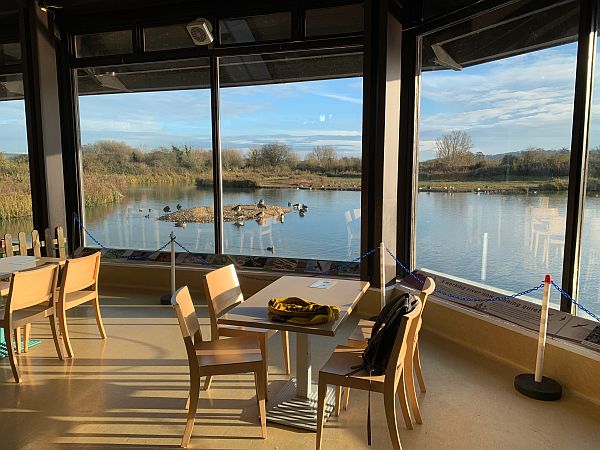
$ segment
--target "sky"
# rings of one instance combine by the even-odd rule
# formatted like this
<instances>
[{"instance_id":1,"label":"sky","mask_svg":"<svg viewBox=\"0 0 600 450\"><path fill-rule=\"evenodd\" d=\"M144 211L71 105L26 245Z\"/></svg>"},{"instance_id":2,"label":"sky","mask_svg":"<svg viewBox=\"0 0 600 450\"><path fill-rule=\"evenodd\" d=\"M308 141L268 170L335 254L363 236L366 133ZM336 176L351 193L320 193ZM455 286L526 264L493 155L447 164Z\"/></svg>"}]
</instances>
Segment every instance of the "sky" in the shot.
<instances>
[{"instance_id":1,"label":"sky","mask_svg":"<svg viewBox=\"0 0 600 450\"><path fill-rule=\"evenodd\" d=\"M445 70L422 73L420 140L420 161L435 157L435 139L452 130L465 130L471 135L475 151L491 154L519 151L531 146L553 149L570 146L570 141L577 44L573 43L476 66L459 71ZM285 142L303 155L317 145L332 145L342 156L360 156L362 128L362 78L342 79L227 88L221 89L221 131L223 148L232 147L246 150L254 146L277 141ZM80 96L81 139L84 144L103 139L119 140L144 150L174 145L211 148L210 99L208 90L180 91ZM23 101L0 102L0 150L11 153L26 153ZM597 121L593 114L591 140L593 147L600 142L600 113ZM600 102L599 93L594 99Z\"/></svg>"}]
</instances>

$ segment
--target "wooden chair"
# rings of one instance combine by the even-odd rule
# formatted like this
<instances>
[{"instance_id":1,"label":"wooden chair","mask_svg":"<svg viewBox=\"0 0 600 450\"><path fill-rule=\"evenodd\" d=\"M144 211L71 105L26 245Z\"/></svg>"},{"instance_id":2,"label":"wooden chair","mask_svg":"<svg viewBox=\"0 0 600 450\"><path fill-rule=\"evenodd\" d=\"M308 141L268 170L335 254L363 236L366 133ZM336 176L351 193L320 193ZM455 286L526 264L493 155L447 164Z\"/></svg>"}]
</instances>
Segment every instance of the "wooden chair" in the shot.
<instances>
[{"instance_id":1,"label":"wooden chair","mask_svg":"<svg viewBox=\"0 0 600 450\"><path fill-rule=\"evenodd\" d=\"M425 393L426 389L421 366L418 342L418 338L422 323L422 315L429 295L433 293L435 289L435 283L432 278L428 277L424 280L422 289L419 295L422 306L421 312L416 323L415 337L413 345L406 354L405 369L406 392L417 424L422 424L422 419L416 394L414 376L416 373L421 392ZM351 334L347 341L347 346L362 349L366 348L368 341L370 337L374 322L369 320L360 320L357 326ZM341 394L339 386L336 396L335 414L339 415L341 399ZM344 388L344 409L347 409L349 398L349 388ZM407 429L412 429L412 419L406 423Z\"/></svg>"},{"instance_id":2,"label":"wooden chair","mask_svg":"<svg viewBox=\"0 0 600 450\"><path fill-rule=\"evenodd\" d=\"M232 264L213 271L205 275L203 282L208 305L211 325L211 339L216 340L222 337L239 337L254 336L259 339L263 359L265 366L264 370L266 383L268 371L268 339L279 331L273 330L222 325L217 324L218 319L222 314L236 305L242 303L244 299L234 265ZM286 374L291 375L290 363L288 331L281 331L284 362ZM211 378L207 377L204 388L208 390L210 386Z\"/></svg>"},{"instance_id":3,"label":"wooden chair","mask_svg":"<svg viewBox=\"0 0 600 450\"><path fill-rule=\"evenodd\" d=\"M98 277L101 253L97 252L88 256L84 257L66 260L62 273L60 290L56 307L60 327L68 357L73 357L73 351L68 332L66 316L66 311L87 302L92 302L94 307L97 325L102 339L106 339L106 335L100 312L98 296Z\"/></svg>"},{"instance_id":4,"label":"wooden chair","mask_svg":"<svg viewBox=\"0 0 600 450\"><path fill-rule=\"evenodd\" d=\"M59 266L54 264L49 264L41 267L12 274L7 301L1 314L0 324L4 333L9 360L15 381L19 383L21 379L17 365L14 347L13 330L44 318L49 318L54 342L59 359L63 359L56 328L55 298Z\"/></svg>"},{"instance_id":5,"label":"wooden chair","mask_svg":"<svg viewBox=\"0 0 600 450\"><path fill-rule=\"evenodd\" d=\"M382 393L384 400L385 414L393 448L397 450L401 449L397 426L395 399L398 396L405 420L408 413L408 408L404 385L404 376L406 356L414 342L416 323L421 314L423 304L418 300L413 310L402 318L386 370L384 375L376 376L362 370L353 374L353 368L362 364L362 350L346 346L337 346L329 360L319 372L316 449L320 450L324 419L325 399L328 385L341 386Z\"/></svg>"},{"instance_id":6,"label":"wooden chair","mask_svg":"<svg viewBox=\"0 0 600 450\"><path fill-rule=\"evenodd\" d=\"M262 437L266 439L266 423L264 367L259 341L256 336L249 336L220 340L203 341L199 324L188 288L184 286L177 291L172 297L171 302L176 311L187 353L190 372L190 389L187 412L187 422L182 441L181 446L187 447L192 433L200 390L200 378L204 376L209 377L220 375L238 374L254 372L256 390L259 409Z\"/></svg>"}]
</instances>

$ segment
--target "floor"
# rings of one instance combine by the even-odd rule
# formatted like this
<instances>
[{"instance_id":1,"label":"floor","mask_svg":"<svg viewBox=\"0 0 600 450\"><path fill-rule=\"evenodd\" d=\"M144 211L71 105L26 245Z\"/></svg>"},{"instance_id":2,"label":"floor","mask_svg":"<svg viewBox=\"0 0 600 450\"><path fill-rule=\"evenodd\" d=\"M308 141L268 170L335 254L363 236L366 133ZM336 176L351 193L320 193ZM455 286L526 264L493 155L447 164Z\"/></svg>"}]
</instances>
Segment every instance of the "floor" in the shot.
<instances>
[{"instance_id":1,"label":"floor","mask_svg":"<svg viewBox=\"0 0 600 450\"><path fill-rule=\"evenodd\" d=\"M25 381L19 386L12 381L7 360L0 360L0 449L131 449L178 448L184 426L184 408L189 382L185 351L173 310L169 307L160 307L156 296L122 293L102 297L103 311L108 338L105 342L99 338L90 308L83 306L72 312L70 319L75 359L63 363L56 358L48 325L34 324L32 337L43 339L42 343L19 358ZM516 370L462 349L429 333L421 336L424 369L428 390L420 399L424 423L410 432L400 423L401 438L404 449L598 449L600 445L600 408L566 393L562 401L551 403L538 402L521 396L511 387ZM268 424L268 439L260 439L252 375L239 376L215 378L210 392L201 392L198 414L190 448L215 449L314 449L314 433ZM366 393L353 390L348 411L328 422L324 431L323 449L366 449ZM315 338L313 342L315 376L336 343L343 343L352 329L355 320L350 319L335 338ZM374 393L372 400L373 449L391 449L380 396ZM270 345L270 396L285 383L279 338ZM208 333L206 308L198 307L204 332Z\"/></svg>"}]
</instances>

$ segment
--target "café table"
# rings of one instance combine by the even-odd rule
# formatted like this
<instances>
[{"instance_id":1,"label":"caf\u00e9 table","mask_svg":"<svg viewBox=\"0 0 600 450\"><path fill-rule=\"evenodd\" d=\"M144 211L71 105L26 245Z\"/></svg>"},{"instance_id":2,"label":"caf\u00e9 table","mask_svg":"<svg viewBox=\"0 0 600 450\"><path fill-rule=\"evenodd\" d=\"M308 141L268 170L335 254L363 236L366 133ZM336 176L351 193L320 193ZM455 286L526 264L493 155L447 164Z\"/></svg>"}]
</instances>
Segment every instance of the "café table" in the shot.
<instances>
[{"instance_id":1,"label":"caf\u00e9 table","mask_svg":"<svg viewBox=\"0 0 600 450\"><path fill-rule=\"evenodd\" d=\"M358 280L334 279L293 276L283 276L229 311L219 319L219 324L287 331L296 333L296 377L289 380L275 396L269 399L267 411L267 420L295 427L316 431L317 383L312 384L311 376L312 369L311 360L311 336L334 337L340 326L348 317L369 286L368 282ZM297 297L323 304L340 307L339 318L331 323L316 325L304 325L273 321L269 316L267 306L269 300L278 297ZM331 414L334 404L334 389L330 387L327 397L326 416Z\"/></svg>"}]
</instances>

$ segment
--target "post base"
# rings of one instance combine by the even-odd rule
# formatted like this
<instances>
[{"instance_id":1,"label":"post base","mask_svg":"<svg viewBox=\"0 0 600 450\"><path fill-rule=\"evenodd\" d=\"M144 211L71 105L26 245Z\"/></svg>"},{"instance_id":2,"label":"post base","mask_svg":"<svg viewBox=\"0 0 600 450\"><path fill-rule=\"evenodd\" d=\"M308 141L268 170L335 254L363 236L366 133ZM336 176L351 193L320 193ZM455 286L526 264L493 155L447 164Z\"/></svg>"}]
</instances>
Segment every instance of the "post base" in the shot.
<instances>
[{"instance_id":1,"label":"post base","mask_svg":"<svg viewBox=\"0 0 600 450\"><path fill-rule=\"evenodd\" d=\"M165 294L160 297L161 306L162 305L171 305L171 295L169 294Z\"/></svg>"},{"instance_id":2,"label":"post base","mask_svg":"<svg viewBox=\"0 0 600 450\"><path fill-rule=\"evenodd\" d=\"M543 377L541 382L536 382L534 374L520 374L515 377L514 386L517 391L531 398L544 401L555 401L560 399L562 395L562 388L559 383L547 377Z\"/></svg>"}]
</instances>

